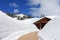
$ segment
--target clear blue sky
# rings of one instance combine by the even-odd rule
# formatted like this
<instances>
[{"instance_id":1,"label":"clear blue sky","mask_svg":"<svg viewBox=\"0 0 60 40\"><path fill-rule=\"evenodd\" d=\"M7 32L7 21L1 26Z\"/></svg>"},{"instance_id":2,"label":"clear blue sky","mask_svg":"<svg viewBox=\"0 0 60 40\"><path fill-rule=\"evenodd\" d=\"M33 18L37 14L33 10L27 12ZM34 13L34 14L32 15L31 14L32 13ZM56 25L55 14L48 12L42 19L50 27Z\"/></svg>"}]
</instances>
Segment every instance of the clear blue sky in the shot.
<instances>
[{"instance_id":1,"label":"clear blue sky","mask_svg":"<svg viewBox=\"0 0 60 40\"><path fill-rule=\"evenodd\" d=\"M4 11L5 12L15 13L14 12L15 9L19 10L19 13L23 13L27 15L32 15L28 12L31 11L30 9L29 11L29 8L33 8L34 7L39 8L40 7L39 3L38 5L32 5L34 6L28 5L27 6L28 0L0 0L0 10Z\"/></svg>"}]
</instances>

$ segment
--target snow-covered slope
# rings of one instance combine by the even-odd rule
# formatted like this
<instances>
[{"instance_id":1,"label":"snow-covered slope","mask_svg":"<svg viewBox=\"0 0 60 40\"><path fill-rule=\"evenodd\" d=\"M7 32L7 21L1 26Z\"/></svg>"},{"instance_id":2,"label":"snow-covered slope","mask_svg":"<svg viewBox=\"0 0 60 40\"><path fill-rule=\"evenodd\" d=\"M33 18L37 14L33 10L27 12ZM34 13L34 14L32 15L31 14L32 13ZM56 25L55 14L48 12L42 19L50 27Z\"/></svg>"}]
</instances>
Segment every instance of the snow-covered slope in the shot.
<instances>
[{"instance_id":1,"label":"snow-covered slope","mask_svg":"<svg viewBox=\"0 0 60 40\"><path fill-rule=\"evenodd\" d=\"M60 16L59 16L55 18L49 22L47 24L38 34L41 38L42 37L43 40L60 40Z\"/></svg>"},{"instance_id":2,"label":"snow-covered slope","mask_svg":"<svg viewBox=\"0 0 60 40\"><path fill-rule=\"evenodd\" d=\"M41 19L42 18L29 18L31 19L22 20L22 22L29 23L33 23Z\"/></svg>"},{"instance_id":3,"label":"snow-covered slope","mask_svg":"<svg viewBox=\"0 0 60 40\"><path fill-rule=\"evenodd\" d=\"M1 11L0 12L0 39L12 33L23 30L30 30L30 31L34 30L38 30L34 24L22 21L19 21L12 18L8 16L4 13ZM27 19L27 21L28 21L28 20Z\"/></svg>"},{"instance_id":4,"label":"snow-covered slope","mask_svg":"<svg viewBox=\"0 0 60 40\"><path fill-rule=\"evenodd\" d=\"M30 33L32 32L36 32L40 30L34 30L36 31L31 30L33 31L28 30L26 31L21 31L15 32L6 37L0 40L16 40L20 37Z\"/></svg>"}]
</instances>

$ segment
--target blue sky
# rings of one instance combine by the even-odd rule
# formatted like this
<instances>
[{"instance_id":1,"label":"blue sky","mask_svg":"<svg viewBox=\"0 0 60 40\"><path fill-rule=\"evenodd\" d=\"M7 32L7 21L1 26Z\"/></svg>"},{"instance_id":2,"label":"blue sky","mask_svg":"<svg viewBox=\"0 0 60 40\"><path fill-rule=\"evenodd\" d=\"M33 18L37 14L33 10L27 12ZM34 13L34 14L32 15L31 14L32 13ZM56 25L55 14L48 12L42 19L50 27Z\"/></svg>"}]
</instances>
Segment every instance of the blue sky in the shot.
<instances>
[{"instance_id":1,"label":"blue sky","mask_svg":"<svg viewBox=\"0 0 60 40\"><path fill-rule=\"evenodd\" d=\"M42 14L46 16L53 15L60 15L60 0L0 0L0 10L4 11L5 12L9 12L13 14L14 13L23 13L23 14L35 17L40 17L41 15Z\"/></svg>"},{"instance_id":2,"label":"blue sky","mask_svg":"<svg viewBox=\"0 0 60 40\"><path fill-rule=\"evenodd\" d=\"M30 0L29 1L27 0L0 0L0 10L1 10L5 12L16 13L22 13L26 15L31 15L32 11L31 7L32 8L40 8L40 4L35 5L31 5L29 4Z\"/></svg>"}]
</instances>

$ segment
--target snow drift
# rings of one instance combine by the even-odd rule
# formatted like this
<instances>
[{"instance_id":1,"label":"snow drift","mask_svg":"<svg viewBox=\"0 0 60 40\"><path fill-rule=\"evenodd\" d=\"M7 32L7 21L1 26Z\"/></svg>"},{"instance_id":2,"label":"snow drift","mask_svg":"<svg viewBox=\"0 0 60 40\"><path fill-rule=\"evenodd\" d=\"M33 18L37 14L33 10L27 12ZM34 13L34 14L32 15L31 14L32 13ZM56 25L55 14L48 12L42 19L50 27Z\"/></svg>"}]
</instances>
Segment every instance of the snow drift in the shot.
<instances>
[{"instance_id":1,"label":"snow drift","mask_svg":"<svg viewBox=\"0 0 60 40\"><path fill-rule=\"evenodd\" d=\"M55 18L46 24L46 26L38 33L39 37L40 37L44 40L60 40L60 16L59 16Z\"/></svg>"},{"instance_id":2,"label":"snow drift","mask_svg":"<svg viewBox=\"0 0 60 40\"><path fill-rule=\"evenodd\" d=\"M24 30L28 30L32 31L33 30L38 30L35 25L27 22L21 21L16 20L8 16L4 13L1 11L0 12L0 39L7 36L12 33L23 30L24 32ZM28 20L27 19L27 21L28 21Z\"/></svg>"}]
</instances>

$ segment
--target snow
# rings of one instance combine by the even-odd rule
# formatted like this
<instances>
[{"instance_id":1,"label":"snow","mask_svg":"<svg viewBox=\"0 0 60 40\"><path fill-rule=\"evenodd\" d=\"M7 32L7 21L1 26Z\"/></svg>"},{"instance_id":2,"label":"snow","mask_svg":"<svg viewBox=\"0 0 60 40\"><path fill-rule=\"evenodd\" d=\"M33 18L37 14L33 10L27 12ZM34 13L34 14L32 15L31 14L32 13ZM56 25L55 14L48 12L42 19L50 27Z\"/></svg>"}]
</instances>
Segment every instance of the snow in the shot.
<instances>
[{"instance_id":1,"label":"snow","mask_svg":"<svg viewBox=\"0 0 60 40\"><path fill-rule=\"evenodd\" d=\"M44 40L60 40L60 16L58 16L56 17L46 24L44 28L40 31L39 32L38 34L39 36L40 37Z\"/></svg>"},{"instance_id":2,"label":"snow","mask_svg":"<svg viewBox=\"0 0 60 40\"><path fill-rule=\"evenodd\" d=\"M22 20L22 22L31 23L33 23L41 19L42 18L29 18L31 19Z\"/></svg>"},{"instance_id":3,"label":"snow","mask_svg":"<svg viewBox=\"0 0 60 40\"><path fill-rule=\"evenodd\" d=\"M9 40L7 39L11 40L15 40L19 37L28 33L36 31L39 31L38 35L40 35L40 37L41 37L45 40L54 40L55 38L58 40L59 40L60 35L59 32L59 23L60 25L59 21L60 21L59 17L56 18L56 16L46 16L53 19L49 22L48 23L40 32L35 25L33 23L43 18L33 18L24 20L20 21L22 20L17 20L10 17L5 14L4 12L0 11L0 39L1 40L1 39L4 40ZM57 27L58 25L58 29ZM59 34L59 35L58 36L58 34ZM59 38L57 38L57 37L58 37ZM2 38L3 38L4 39L2 39Z\"/></svg>"},{"instance_id":4,"label":"snow","mask_svg":"<svg viewBox=\"0 0 60 40\"><path fill-rule=\"evenodd\" d=\"M21 31L15 32L9 35L9 36L2 39L0 40L16 40L20 37L24 35L32 32L36 32L36 30L31 30L33 31L28 30L26 31Z\"/></svg>"},{"instance_id":5,"label":"snow","mask_svg":"<svg viewBox=\"0 0 60 40\"><path fill-rule=\"evenodd\" d=\"M18 16L22 17L26 15L22 14L18 14L17 16Z\"/></svg>"},{"instance_id":6,"label":"snow","mask_svg":"<svg viewBox=\"0 0 60 40\"><path fill-rule=\"evenodd\" d=\"M55 19L53 18L57 17L57 15L53 15L49 16L44 16L51 19Z\"/></svg>"},{"instance_id":7,"label":"snow","mask_svg":"<svg viewBox=\"0 0 60 40\"><path fill-rule=\"evenodd\" d=\"M37 27L32 23L32 20L31 23L29 23L29 20L26 20L26 21L19 21L12 18L8 16L4 12L0 11L0 39L4 38L4 37L7 37L9 35L15 32L17 32L17 31L27 31L28 30L32 31L32 30L38 30ZM33 19L32 19L33 20Z\"/></svg>"}]
</instances>

